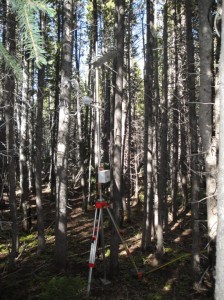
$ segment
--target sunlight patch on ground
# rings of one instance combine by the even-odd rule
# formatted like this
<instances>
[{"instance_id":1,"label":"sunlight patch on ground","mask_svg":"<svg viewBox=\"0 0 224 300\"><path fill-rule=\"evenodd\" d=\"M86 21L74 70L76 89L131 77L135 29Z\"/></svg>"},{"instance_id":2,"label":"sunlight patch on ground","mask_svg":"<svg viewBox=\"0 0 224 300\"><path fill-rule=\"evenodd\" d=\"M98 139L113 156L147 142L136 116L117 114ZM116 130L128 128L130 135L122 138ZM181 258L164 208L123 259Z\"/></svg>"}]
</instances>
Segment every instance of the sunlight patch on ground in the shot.
<instances>
[{"instance_id":1,"label":"sunlight patch on ground","mask_svg":"<svg viewBox=\"0 0 224 300\"><path fill-rule=\"evenodd\" d=\"M177 229L177 228L181 226L181 224L183 221L183 219L179 219L171 228L171 231L173 231Z\"/></svg>"},{"instance_id":2,"label":"sunlight patch on ground","mask_svg":"<svg viewBox=\"0 0 224 300\"><path fill-rule=\"evenodd\" d=\"M162 290L162 291L167 292L171 291L173 287L173 283L175 282L176 278L172 278L168 280Z\"/></svg>"},{"instance_id":3,"label":"sunlight patch on ground","mask_svg":"<svg viewBox=\"0 0 224 300\"><path fill-rule=\"evenodd\" d=\"M182 236L187 236L191 234L192 233L192 229L190 227L189 229L185 229L182 234Z\"/></svg>"},{"instance_id":4,"label":"sunlight patch on ground","mask_svg":"<svg viewBox=\"0 0 224 300\"><path fill-rule=\"evenodd\" d=\"M189 228L187 229L186 229L182 232L180 236L179 236L175 239L174 240L175 243L179 243L183 241L183 237L186 237L192 234L192 230L193 229Z\"/></svg>"},{"instance_id":5,"label":"sunlight patch on ground","mask_svg":"<svg viewBox=\"0 0 224 300\"><path fill-rule=\"evenodd\" d=\"M180 243L182 239L180 236L175 239L174 240L175 243Z\"/></svg>"}]
</instances>

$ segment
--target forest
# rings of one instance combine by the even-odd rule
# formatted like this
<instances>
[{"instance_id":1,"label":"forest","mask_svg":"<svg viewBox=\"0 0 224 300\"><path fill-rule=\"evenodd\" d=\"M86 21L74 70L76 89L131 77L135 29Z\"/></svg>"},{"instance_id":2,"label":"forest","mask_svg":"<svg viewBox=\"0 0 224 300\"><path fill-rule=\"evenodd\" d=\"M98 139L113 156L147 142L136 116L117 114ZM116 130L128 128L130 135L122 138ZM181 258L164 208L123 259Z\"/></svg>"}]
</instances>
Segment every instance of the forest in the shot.
<instances>
[{"instance_id":1,"label":"forest","mask_svg":"<svg viewBox=\"0 0 224 300\"><path fill-rule=\"evenodd\" d=\"M221 0L19 0L0 0L0 9L0 250L0 298L4 300L36 299L45 300L81 299L152 300L207 299L224 300L224 112L221 108L224 95L224 5Z\"/></svg>"}]
</instances>

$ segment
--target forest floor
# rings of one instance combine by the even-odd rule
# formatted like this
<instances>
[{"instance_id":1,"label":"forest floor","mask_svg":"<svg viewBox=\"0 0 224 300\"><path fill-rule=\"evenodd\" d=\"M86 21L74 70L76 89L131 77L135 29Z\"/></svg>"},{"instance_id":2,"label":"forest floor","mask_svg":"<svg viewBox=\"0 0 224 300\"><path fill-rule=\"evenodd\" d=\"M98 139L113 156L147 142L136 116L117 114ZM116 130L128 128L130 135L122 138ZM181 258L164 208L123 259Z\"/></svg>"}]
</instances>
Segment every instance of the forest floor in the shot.
<instances>
[{"instance_id":1,"label":"forest floor","mask_svg":"<svg viewBox=\"0 0 224 300\"><path fill-rule=\"evenodd\" d=\"M141 280L136 278L134 268L130 259L127 255L122 244L120 246L119 262L120 270L115 279L106 284L100 279L104 277L104 269L108 270L109 262L110 222L105 210L104 217L104 230L105 238L106 258L103 262L101 255L96 258L96 266L93 270L91 288L91 293L88 299L103 300L152 300L213 299L213 284L209 274L205 271L207 267L207 257L202 254L202 267L203 265L201 281L197 288L193 288L193 280L191 272L191 218L190 213L183 214L175 224L170 223L168 233L165 238L164 245L165 252L160 262L156 258L153 253L145 253L141 251L142 216L143 216L141 204L131 207L132 222L130 224L125 221L122 230L122 235L127 244L138 269L144 274ZM10 233L7 229L0 229L0 300L22 300L43 299L47 300L78 299L86 299L86 291L89 269L88 264L95 207L90 207L87 213L83 212L81 200L76 194L69 198L69 203L68 238L68 266L65 272L58 273L54 266L54 232L55 204L49 200L49 195L46 189L43 198L46 227L46 250L44 254L38 256L36 252L37 247L37 234L34 220L33 228L29 234L21 234L20 239L20 251L17 261L17 268L12 272L7 272L7 250ZM7 204L1 210L1 218L7 219L9 212ZM35 211L35 200L31 198L32 204L32 210ZM70 282L71 278L79 280L76 287L74 281ZM64 280L61 284L57 284L60 278ZM76 295L72 294L75 288ZM107 264L105 269L104 262Z\"/></svg>"}]
</instances>

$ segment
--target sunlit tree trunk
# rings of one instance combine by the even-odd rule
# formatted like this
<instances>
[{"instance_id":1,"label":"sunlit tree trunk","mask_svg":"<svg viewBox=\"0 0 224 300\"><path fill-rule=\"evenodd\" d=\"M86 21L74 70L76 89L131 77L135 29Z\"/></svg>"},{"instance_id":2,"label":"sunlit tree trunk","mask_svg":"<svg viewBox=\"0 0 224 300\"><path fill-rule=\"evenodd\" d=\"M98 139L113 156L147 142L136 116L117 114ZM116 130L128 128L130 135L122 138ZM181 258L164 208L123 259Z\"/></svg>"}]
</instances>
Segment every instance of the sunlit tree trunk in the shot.
<instances>
[{"instance_id":1,"label":"sunlit tree trunk","mask_svg":"<svg viewBox=\"0 0 224 300\"><path fill-rule=\"evenodd\" d=\"M84 160L85 156L84 147L84 140L82 126L81 110L80 99L80 92L78 87L76 95L77 99L77 118L78 132L79 150L80 170L81 175L80 176L80 180L82 192L82 196L83 200L82 203L82 207L84 211L87 211L87 204L88 206L87 199L86 186L85 173ZM77 81L77 85L79 84Z\"/></svg>"},{"instance_id":2,"label":"sunlit tree trunk","mask_svg":"<svg viewBox=\"0 0 224 300\"><path fill-rule=\"evenodd\" d=\"M224 275L223 277L224 269L224 210L224 111L222 108L220 111L220 119L219 142L219 160L218 183L218 201L217 205L218 217L217 237L216 252L216 272L215 295L215 300L222 300L224 293ZM220 77L220 107L224 107L221 105L224 104L224 13L222 13L222 23L221 46L221 50L219 67ZM222 12L224 12L224 1L222 4Z\"/></svg>"},{"instance_id":3,"label":"sunlit tree trunk","mask_svg":"<svg viewBox=\"0 0 224 300\"><path fill-rule=\"evenodd\" d=\"M155 89L154 94L155 92L154 113L154 130L153 139L154 137L153 144L153 169L154 191L154 223L155 233L157 233L158 227L158 200L159 202L158 193L158 176L159 156L159 152L158 154L159 146L158 148L159 140L159 127L160 129L159 120L159 110L160 96L159 75L159 57L158 40L158 36L157 36L155 37L154 38L154 60L153 58L154 64L154 85ZM158 29L158 7L159 9L158 1L154 1L156 2L154 8L154 25L156 32Z\"/></svg>"},{"instance_id":4,"label":"sunlit tree trunk","mask_svg":"<svg viewBox=\"0 0 224 300\"><path fill-rule=\"evenodd\" d=\"M88 137L87 131L84 130L88 128L87 127L83 129L82 119L81 106L81 101L80 80L80 69L79 71L80 63L80 53L79 55L80 50L78 41L78 37L77 30L75 30L74 35L74 51L76 70L76 74L77 74L74 82L75 86L75 90L77 102L77 121L79 153L80 176L80 180L82 192L82 199L83 197L82 205L82 209L87 212L87 204L88 206L87 197L87 188L86 184L85 167L84 163L85 157L85 153L84 149L85 145L85 140L84 136ZM75 5L75 18L74 22L76 27L78 26L78 1ZM83 135L83 132L85 132L85 135Z\"/></svg>"},{"instance_id":5,"label":"sunlit tree trunk","mask_svg":"<svg viewBox=\"0 0 224 300\"><path fill-rule=\"evenodd\" d=\"M212 100L212 71L211 67L212 63L212 32L208 17L210 13L210 8L212 4L212 0L205 1L199 0L199 20L200 24L199 28L200 72L200 85L199 96L200 100L199 123L203 149L205 162L206 193L207 199L207 209L208 231L209 240L214 240L216 236L217 224L217 207L216 198L217 186L216 182L217 170L216 145L216 141L213 135L212 110L213 105Z\"/></svg>"},{"instance_id":6,"label":"sunlit tree trunk","mask_svg":"<svg viewBox=\"0 0 224 300\"><path fill-rule=\"evenodd\" d=\"M19 151L20 173L20 178L21 200L21 204L23 217L22 222L24 232L25 231L29 231L31 226L30 211L29 193L28 170L28 131L27 133L28 127L28 100L29 78L28 76L29 72L29 66L28 62L24 56L23 62L24 62L23 76L22 91L22 96L20 110L20 144Z\"/></svg>"}]
</instances>

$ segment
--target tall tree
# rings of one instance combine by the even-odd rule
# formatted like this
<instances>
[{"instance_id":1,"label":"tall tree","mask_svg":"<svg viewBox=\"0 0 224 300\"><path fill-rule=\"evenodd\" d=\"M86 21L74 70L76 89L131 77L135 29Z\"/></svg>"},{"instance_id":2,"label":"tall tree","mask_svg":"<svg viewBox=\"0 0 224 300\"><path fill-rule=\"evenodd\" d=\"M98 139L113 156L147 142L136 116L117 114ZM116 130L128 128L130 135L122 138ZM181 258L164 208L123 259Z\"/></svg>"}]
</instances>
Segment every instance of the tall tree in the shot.
<instances>
[{"instance_id":1,"label":"tall tree","mask_svg":"<svg viewBox=\"0 0 224 300\"><path fill-rule=\"evenodd\" d=\"M213 105L212 100L212 83L213 79L212 72L212 30L209 22L209 18L212 0L205 1L199 0L199 20L200 24L199 29L199 44L200 66L200 83L199 96L200 100L199 115L199 123L202 142L204 156L205 166L206 193L207 201L208 235L211 241L215 239L217 227L217 212L216 193L217 187L216 182L217 170L216 147L216 141L213 135L213 122L212 109Z\"/></svg>"},{"instance_id":2,"label":"tall tree","mask_svg":"<svg viewBox=\"0 0 224 300\"><path fill-rule=\"evenodd\" d=\"M198 171L198 164L199 166L198 157L198 119L196 111L196 95L195 91L196 87L195 62L195 56L193 36L192 23L192 11L193 5L192 0L185 0L186 26L186 43L187 65L187 91L189 103L189 122L191 141L191 146L190 144L191 152L191 199L192 223L192 265L193 275L196 281L198 281L198 277L200 273L200 246L199 242L200 236L198 218L199 220L199 205L198 201L200 188L200 180Z\"/></svg>"},{"instance_id":3,"label":"tall tree","mask_svg":"<svg viewBox=\"0 0 224 300\"><path fill-rule=\"evenodd\" d=\"M50 179L51 199L54 200L55 199L56 191L56 149L57 144L58 126L58 113L59 115L58 108L59 104L60 88L60 80L61 76L60 72L61 64L61 47L57 47L57 50L55 56L55 69L54 74L55 72L54 89L55 94L54 97L55 101L54 102L55 107L54 108L54 112L52 118L51 142L51 158L50 175ZM57 42L59 46L61 43L61 38L62 34L61 30L62 26L61 14L62 6L61 0L56 0L55 3L57 15L56 23L57 25Z\"/></svg>"},{"instance_id":4,"label":"tall tree","mask_svg":"<svg viewBox=\"0 0 224 300\"><path fill-rule=\"evenodd\" d=\"M44 225L43 215L42 194L42 158L41 160L42 152L43 130L43 103L44 99L45 81L45 66L43 65L38 71L38 91L37 95L38 97L37 108L36 131L36 160L35 164L36 168L35 180L36 200L37 217L38 237L38 253L40 253L44 250L45 246ZM44 35L46 28L46 16L40 13L40 27Z\"/></svg>"},{"instance_id":5,"label":"tall tree","mask_svg":"<svg viewBox=\"0 0 224 300\"><path fill-rule=\"evenodd\" d=\"M78 37L77 30L75 30L74 38L75 58L76 65L77 81L77 85L76 83L77 89L77 119L78 132L79 148L80 172L80 180L82 191L83 202L82 206L84 211L88 210L87 209L88 202L87 201L87 192L85 171L85 167L84 163L85 157L84 144L85 146L83 132L82 120L81 111L80 98L81 94L79 89L80 79L80 72L79 68L80 62L80 58L78 54L79 50L78 45ZM78 11L78 3L76 3L75 8L75 25L78 26L78 17L77 19Z\"/></svg>"},{"instance_id":6,"label":"tall tree","mask_svg":"<svg viewBox=\"0 0 224 300\"><path fill-rule=\"evenodd\" d=\"M158 196L159 200L158 215L158 221L157 244L157 250L159 253L163 253L163 224L165 220L165 227L167 224L166 218L167 212L166 202L167 190L166 192L167 184L167 173L168 167L167 163L168 159L168 148L167 144L168 124L168 115L167 117L168 109L168 46L167 48L168 42L168 1L166 1L164 5L163 28L163 73L162 78L163 82L162 85L161 108L161 125L160 148L160 161L158 179Z\"/></svg>"},{"instance_id":7,"label":"tall tree","mask_svg":"<svg viewBox=\"0 0 224 300\"><path fill-rule=\"evenodd\" d=\"M215 294L215 300L222 300L224 293L224 279L223 275L224 269L224 234L223 236L224 228L224 111L222 108L220 111L220 116L219 147L219 159L218 182L218 200L217 204L218 218L217 237L216 254L216 273ZM222 18L221 41L221 50L219 66L220 78L220 106L221 108L224 98L224 12L224 2L222 2Z\"/></svg>"},{"instance_id":8,"label":"tall tree","mask_svg":"<svg viewBox=\"0 0 224 300\"><path fill-rule=\"evenodd\" d=\"M24 52L23 63L23 73L22 90L22 94L20 106L20 133L19 131L20 137L19 154L20 178L21 198L21 202L23 218L22 223L24 231L29 231L31 227L30 208L29 192L28 171L28 118L29 84L29 64L27 55Z\"/></svg>"},{"instance_id":9,"label":"tall tree","mask_svg":"<svg viewBox=\"0 0 224 300\"><path fill-rule=\"evenodd\" d=\"M145 251L150 247L151 241L152 217L153 202L152 194L153 190L152 181L152 150L153 152L152 143L153 139L152 137L153 133L152 114L152 84L153 80L152 61L152 47L153 43L152 36L152 18L152 5L151 1L147 0L146 5L147 16L146 49L146 53L144 81L144 211L143 224L142 243L142 247Z\"/></svg>"},{"instance_id":10,"label":"tall tree","mask_svg":"<svg viewBox=\"0 0 224 300\"><path fill-rule=\"evenodd\" d=\"M9 198L10 210L12 225L12 242L11 249L9 257L9 270L13 269L15 266L15 260L18 253L19 243L18 232L17 215L16 192L16 185L15 162L15 142L14 135L15 137L14 126L15 122L14 117L15 88L15 77L10 69L10 72L6 67L4 86L4 93L5 109L6 131L7 155L8 170L9 190ZM8 8L8 2L7 0L6 13L6 49L9 51L10 55L14 56L16 51L15 34L15 22L16 24L15 14L11 12Z\"/></svg>"},{"instance_id":11,"label":"tall tree","mask_svg":"<svg viewBox=\"0 0 224 300\"><path fill-rule=\"evenodd\" d=\"M172 112L173 123L172 136L173 140L172 151L172 166L173 164L172 171L172 193L173 215L173 221L177 221L178 205L178 201L177 197L178 189L178 183L177 179L178 173L178 163L179 135L179 113L178 109L179 91L178 81L180 74L179 75L178 45L178 37L179 39L178 33L180 32L180 28L178 20L178 6L181 4L175 0L173 2L173 8L174 28L173 36L174 49L175 53L174 54L174 84Z\"/></svg>"},{"instance_id":12,"label":"tall tree","mask_svg":"<svg viewBox=\"0 0 224 300\"><path fill-rule=\"evenodd\" d=\"M116 63L116 77L115 94L114 117L114 135L113 158L113 207L114 217L117 224L119 224L119 217L122 203L121 184L121 156L122 130L121 126L122 122L121 118L122 116L122 109L123 87L124 47L124 39L125 31L124 27L125 13L125 0L115 0L115 44L117 52ZM111 249L110 272L112 277L117 273L118 269L118 260L119 238L117 234L115 228L112 233L111 245Z\"/></svg>"},{"instance_id":13,"label":"tall tree","mask_svg":"<svg viewBox=\"0 0 224 300\"><path fill-rule=\"evenodd\" d=\"M153 125L154 130L153 139L154 137L153 144L153 169L154 191L154 225L155 231L157 234L158 230L158 175L159 155L158 151L159 129L160 126L159 121L159 105L160 99L159 76L159 58L158 39L159 41L158 34L158 10L159 6L158 1L155 1L154 12L154 27L156 31L156 36L154 36L154 59L153 57L154 65L154 97L155 101L154 108L154 127Z\"/></svg>"},{"instance_id":14,"label":"tall tree","mask_svg":"<svg viewBox=\"0 0 224 300\"><path fill-rule=\"evenodd\" d=\"M127 219L130 223L131 219L131 211L130 207L131 197L131 147L132 127L132 104L131 83L131 52L132 30L132 26L133 5L133 1L131 0L129 2L128 24L128 30L127 42L128 46L127 53L127 67L128 87L128 114L127 118L128 123L128 127L127 156L128 156L127 161Z\"/></svg>"},{"instance_id":15,"label":"tall tree","mask_svg":"<svg viewBox=\"0 0 224 300\"><path fill-rule=\"evenodd\" d=\"M67 201L68 179L68 151L69 145L68 141L69 135L69 119L71 96L72 63L73 43L73 0L65 0L63 3L63 21L62 44L62 56L61 79L61 85L59 109L59 124L58 131L57 154L56 192L56 216L55 239L55 264L61 269L66 267L67 234Z\"/></svg>"}]
</instances>

